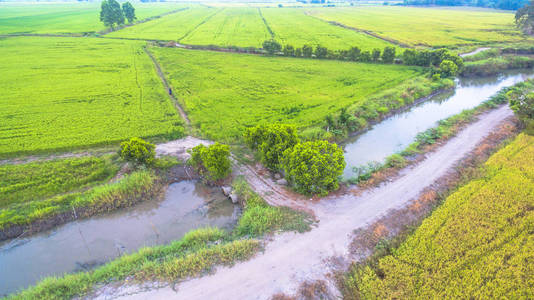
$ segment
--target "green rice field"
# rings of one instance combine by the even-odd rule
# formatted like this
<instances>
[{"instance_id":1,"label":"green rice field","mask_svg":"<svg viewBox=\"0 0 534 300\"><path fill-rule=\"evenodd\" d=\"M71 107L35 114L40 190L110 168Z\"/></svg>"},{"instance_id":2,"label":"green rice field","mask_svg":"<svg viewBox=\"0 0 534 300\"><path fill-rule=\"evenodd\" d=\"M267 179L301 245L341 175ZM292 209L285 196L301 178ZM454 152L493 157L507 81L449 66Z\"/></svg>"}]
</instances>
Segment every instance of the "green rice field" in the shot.
<instances>
[{"instance_id":1,"label":"green rice field","mask_svg":"<svg viewBox=\"0 0 534 300\"><path fill-rule=\"evenodd\" d=\"M308 9L309 14L327 21L334 21L357 29L368 30L385 38L413 46L450 46L480 44L495 42L516 42L524 39L514 25L514 13L493 10L475 9L427 8L403 7L391 7L371 6L373 7L341 8L318 8Z\"/></svg>"},{"instance_id":2,"label":"green rice field","mask_svg":"<svg viewBox=\"0 0 534 300\"><path fill-rule=\"evenodd\" d=\"M289 44L297 47L301 47L306 44L314 46L321 45L334 50L345 50L350 48L356 46L364 50L372 50L376 48L382 49L388 46L395 46L390 43L363 33L335 26L316 18L305 15L305 11L301 9L262 8L261 11L265 19L275 34L275 39L279 41L282 45Z\"/></svg>"},{"instance_id":3,"label":"green rice field","mask_svg":"<svg viewBox=\"0 0 534 300\"><path fill-rule=\"evenodd\" d=\"M10 2L4 3L0 2L0 34L18 34L22 33L41 34L69 34L101 31L105 29L104 25L99 21L100 4L96 3L31 3L14 3ZM184 4L168 3L151 3L149 4L137 3L135 5L137 18L140 20L158 15L184 7Z\"/></svg>"},{"instance_id":4,"label":"green rice field","mask_svg":"<svg viewBox=\"0 0 534 300\"><path fill-rule=\"evenodd\" d=\"M157 136L172 137L180 137L183 131L182 123L156 74L153 64L142 48L146 42L89 38L21 37L2 38L0 45L0 72L2 76L0 83L0 91L3 95L0 113L0 157L15 154L84 147L92 145L114 143L134 136L153 137Z\"/></svg>"},{"instance_id":5,"label":"green rice field","mask_svg":"<svg viewBox=\"0 0 534 300\"><path fill-rule=\"evenodd\" d=\"M342 107L357 103L381 90L392 87L421 74L422 69L397 65L368 64L336 61L312 60L239 54L184 50L173 48L150 48L159 61L177 96L184 106L194 126L199 129L204 137L221 141L232 142L240 139L244 128L264 122L279 122L296 124L300 127L307 127L322 121L327 114L336 112Z\"/></svg>"},{"instance_id":6,"label":"green rice field","mask_svg":"<svg viewBox=\"0 0 534 300\"><path fill-rule=\"evenodd\" d=\"M201 7L189 7L191 8L159 18L154 20L126 28L107 34L109 37L117 37L158 40L169 40L178 41L180 40L189 34L204 22L220 11L220 9Z\"/></svg>"}]
</instances>

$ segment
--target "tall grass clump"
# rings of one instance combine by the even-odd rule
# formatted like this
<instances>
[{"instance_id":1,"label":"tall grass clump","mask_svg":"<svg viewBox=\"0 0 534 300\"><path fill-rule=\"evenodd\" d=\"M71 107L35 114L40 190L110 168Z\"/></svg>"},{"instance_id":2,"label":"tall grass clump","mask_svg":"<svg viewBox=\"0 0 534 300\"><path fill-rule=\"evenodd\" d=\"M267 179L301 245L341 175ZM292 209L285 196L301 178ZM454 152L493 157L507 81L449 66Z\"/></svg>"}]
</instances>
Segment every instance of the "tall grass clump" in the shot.
<instances>
[{"instance_id":1,"label":"tall grass clump","mask_svg":"<svg viewBox=\"0 0 534 300\"><path fill-rule=\"evenodd\" d=\"M311 221L310 217L304 213L295 211L285 207L274 207L269 205L256 193L252 190L244 178L240 177L234 181L233 186L234 190L242 201L244 206L244 211L234 231L237 236L247 236L256 237L277 231L291 231L304 232L309 230Z\"/></svg>"}]
</instances>

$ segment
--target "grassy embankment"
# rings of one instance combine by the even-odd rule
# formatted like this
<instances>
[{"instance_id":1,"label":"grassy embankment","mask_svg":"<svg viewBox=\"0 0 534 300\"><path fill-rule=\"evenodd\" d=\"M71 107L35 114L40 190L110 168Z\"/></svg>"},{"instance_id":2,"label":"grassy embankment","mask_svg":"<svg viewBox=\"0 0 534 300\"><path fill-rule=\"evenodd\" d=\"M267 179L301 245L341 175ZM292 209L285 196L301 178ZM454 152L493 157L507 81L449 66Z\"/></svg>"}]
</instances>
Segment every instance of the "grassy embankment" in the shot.
<instances>
[{"instance_id":1,"label":"grassy embankment","mask_svg":"<svg viewBox=\"0 0 534 300\"><path fill-rule=\"evenodd\" d=\"M161 189L161 181L153 170L139 170L125 175L118 181L109 184L110 179L116 175L120 167L116 155L105 155L100 157L73 158L23 164L0 166L1 183L0 194L0 238L3 239L40 231L73 219L86 217L128 206L145 198L155 195Z\"/></svg>"},{"instance_id":2,"label":"grassy embankment","mask_svg":"<svg viewBox=\"0 0 534 300\"><path fill-rule=\"evenodd\" d=\"M348 298L361 299L422 298L530 298L534 296L531 288L534 283L530 275L534 273L533 264L530 263L534 258L531 250L534 246L534 240L531 235L534 199L534 137L521 134L514 141L491 157L484 165L481 176L472 180L452 194L398 248L385 251L388 255L372 260L369 264L355 266L344 280Z\"/></svg>"},{"instance_id":3,"label":"grassy embankment","mask_svg":"<svg viewBox=\"0 0 534 300\"><path fill-rule=\"evenodd\" d=\"M479 45L497 42L518 42L527 39L514 26L514 13L492 10L480 10L441 8L430 8L371 6L373 7L337 8L314 8L306 9L313 15L324 20L337 22L347 26L370 31L384 38L396 41L413 46L438 47L454 47L462 45Z\"/></svg>"},{"instance_id":4,"label":"grassy embankment","mask_svg":"<svg viewBox=\"0 0 534 300\"><path fill-rule=\"evenodd\" d=\"M361 183L363 184L378 183L384 179L381 173L385 173L390 170L402 168L414 161L414 157L431 149L434 144L444 141L452 137L464 126L475 120L477 116L487 111L508 102L506 94L511 91L517 91L526 92L534 90L534 80L527 80L513 86L504 88L488 100L473 108L465 110L460 113L443 120L439 121L437 126L420 133L416 137L415 141L403 150L386 158L384 164L377 164L373 163L359 168L355 170L358 175L348 180L350 183L357 184Z\"/></svg>"},{"instance_id":5,"label":"grassy embankment","mask_svg":"<svg viewBox=\"0 0 534 300\"><path fill-rule=\"evenodd\" d=\"M152 62L142 49L146 42L89 38L21 37L11 37L2 40L0 51L0 72L2 76L0 91L3 95L3 105L0 111L1 126L0 137L0 157L9 157L33 153L63 150L67 151L99 145L114 145L121 141L134 136L149 138L171 139L181 137L184 131L182 122L156 73Z\"/></svg>"},{"instance_id":6,"label":"grassy embankment","mask_svg":"<svg viewBox=\"0 0 534 300\"><path fill-rule=\"evenodd\" d=\"M277 122L295 124L301 128L323 125L325 115L336 113L340 108L352 105L356 107L371 102L366 100L382 90L393 88L406 81L427 74L424 68L393 65L372 64L319 60L312 60L278 57L260 57L252 55L195 51L167 48L152 48L151 50L159 61L177 96L185 108L194 126L204 137L224 142L235 142L241 139L244 128L262 123L272 123Z\"/></svg>"},{"instance_id":7,"label":"grassy embankment","mask_svg":"<svg viewBox=\"0 0 534 300\"><path fill-rule=\"evenodd\" d=\"M0 34L66 34L81 35L85 33L92 33L102 31L106 29L99 19L100 6L99 3L26 3L4 2L0 4ZM173 3L135 3L136 14L138 21L159 15L184 7L186 5Z\"/></svg>"},{"instance_id":8,"label":"grassy embankment","mask_svg":"<svg viewBox=\"0 0 534 300\"><path fill-rule=\"evenodd\" d=\"M251 190L242 178L238 178L234 183L234 187L244 205L244 212L233 232L228 233L216 228L208 228L191 231L180 240L167 245L143 248L135 253L126 255L92 271L66 275L61 277L50 277L45 279L38 284L8 298L9 299L68 299L89 294L98 285L114 282L121 282L127 279L131 282L153 281L168 282L175 282L188 277L200 276L208 272L216 265L230 265L238 261L248 259L261 249L261 242L256 239L263 235L277 231L297 231L301 232L309 230L310 220L309 216L284 208L272 207Z\"/></svg>"},{"instance_id":9,"label":"grassy embankment","mask_svg":"<svg viewBox=\"0 0 534 300\"><path fill-rule=\"evenodd\" d=\"M488 75L497 74L507 69L528 68L534 67L534 48L531 46L525 46L517 45L517 46L489 49L467 57L464 59L465 63L462 73L463 76L484 75Z\"/></svg>"}]
</instances>

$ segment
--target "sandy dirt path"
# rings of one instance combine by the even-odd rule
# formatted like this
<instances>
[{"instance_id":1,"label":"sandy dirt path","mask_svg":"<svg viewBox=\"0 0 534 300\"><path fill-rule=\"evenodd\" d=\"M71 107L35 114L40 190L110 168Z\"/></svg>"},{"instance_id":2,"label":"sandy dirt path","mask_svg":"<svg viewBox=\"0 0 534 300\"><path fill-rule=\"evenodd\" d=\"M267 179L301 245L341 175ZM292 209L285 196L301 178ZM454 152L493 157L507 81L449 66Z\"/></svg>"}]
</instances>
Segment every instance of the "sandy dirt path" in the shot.
<instances>
[{"instance_id":1,"label":"sandy dirt path","mask_svg":"<svg viewBox=\"0 0 534 300\"><path fill-rule=\"evenodd\" d=\"M128 286L99 294L99 299L268 299L274 294L281 292L293 295L301 281L323 279L332 270L331 257L341 257L350 258L348 248L353 230L365 226L391 209L402 207L416 197L421 191L446 174L484 138L512 113L507 105L479 116L481 118L464 129L447 143L428 155L423 161L416 165L405 169L395 180L355 196L350 193L340 196L327 197L312 206L320 222L318 226L309 232L303 234L289 233L280 234L267 244L264 252L259 254L249 261L239 263L232 267L220 267L214 274L189 280L178 285L176 291L169 287L151 290L143 290L135 286Z\"/></svg>"}]
</instances>

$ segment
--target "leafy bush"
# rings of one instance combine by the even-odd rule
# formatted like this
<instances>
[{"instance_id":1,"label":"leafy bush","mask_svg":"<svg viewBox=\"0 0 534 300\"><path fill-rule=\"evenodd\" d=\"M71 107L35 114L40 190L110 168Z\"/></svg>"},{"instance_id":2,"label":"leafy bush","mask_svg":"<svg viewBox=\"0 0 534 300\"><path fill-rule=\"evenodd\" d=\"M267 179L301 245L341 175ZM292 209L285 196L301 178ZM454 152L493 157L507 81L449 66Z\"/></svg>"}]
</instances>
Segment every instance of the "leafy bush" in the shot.
<instances>
[{"instance_id":1,"label":"leafy bush","mask_svg":"<svg viewBox=\"0 0 534 300\"><path fill-rule=\"evenodd\" d=\"M267 51L269 54L273 54L281 51L282 47L277 41L273 40L265 40L262 45L263 49Z\"/></svg>"},{"instance_id":2,"label":"leafy bush","mask_svg":"<svg viewBox=\"0 0 534 300\"><path fill-rule=\"evenodd\" d=\"M299 139L297 135L297 130L294 125L276 124L272 124L270 125L259 125L255 127L249 128L245 131L244 137L245 141L250 148L259 152L261 161L266 167L272 170L278 170L279 168L280 160L285 150L291 148L299 142Z\"/></svg>"},{"instance_id":3,"label":"leafy bush","mask_svg":"<svg viewBox=\"0 0 534 300\"><path fill-rule=\"evenodd\" d=\"M127 161L132 162L137 165L143 164L148 165L152 164L155 158L155 145L145 141L140 138L132 138L128 141L122 142L119 154L121 158Z\"/></svg>"},{"instance_id":4,"label":"leafy bush","mask_svg":"<svg viewBox=\"0 0 534 300\"><path fill-rule=\"evenodd\" d=\"M325 195L330 191L337 189L339 185L338 181L345 167L345 161L343 155L343 151L337 144L333 144L326 141L312 141L310 142L300 143L291 149L287 149L284 153L282 162L288 182L299 192L307 194L314 194Z\"/></svg>"},{"instance_id":5,"label":"leafy bush","mask_svg":"<svg viewBox=\"0 0 534 300\"><path fill-rule=\"evenodd\" d=\"M525 126L525 132L529 134L534 134L534 93L527 94L524 92L511 91L509 94L510 100L510 106L514 112L521 121Z\"/></svg>"},{"instance_id":6,"label":"leafy bush","mask_svg":"<svg viewBox=\"0 0 534 300\"><path fill-rule=\"evenodd\" d=\"M442 76L443 74L443 77L452 77L456 75L458 71L458 67L453 61L449 60L443 60L440 65L440 71Z\"/></svg>"},{"instance_id":7,"label":"leafy bush","mask_svg":"<svg viewBox=\"0 0 534 300\"><path fill-rule=\"evenodd\" d=\"M229 146L217 143L216 143L207 147L205 145L201 144L195 147L190 150L191 156L190 162L192 166L194 166L201 176L210 181L215 181L227 177L231 171L231 165L229 157L230 155Z\"/></svg>"}]
</instances>

